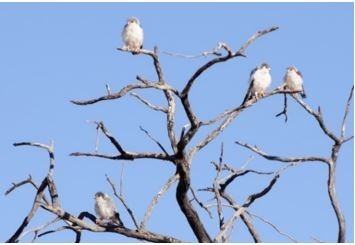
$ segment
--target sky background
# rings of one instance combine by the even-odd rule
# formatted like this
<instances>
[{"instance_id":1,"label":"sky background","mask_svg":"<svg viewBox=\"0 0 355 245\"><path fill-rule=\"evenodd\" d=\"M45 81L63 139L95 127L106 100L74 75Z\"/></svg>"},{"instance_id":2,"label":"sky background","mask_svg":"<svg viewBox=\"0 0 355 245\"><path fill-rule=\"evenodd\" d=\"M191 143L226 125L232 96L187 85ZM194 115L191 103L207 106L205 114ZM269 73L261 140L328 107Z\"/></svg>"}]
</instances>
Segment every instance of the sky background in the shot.
<instances>
[{"instance_id":1,"label":"sky background","mask_svg":"<svg viewBox=\"0 0 355 245\"><path fill-rule=\"evenodd\" d=\"M270 64L274 88L281 84L286 66L295 65L303 72L307 96L306 102L313 108L321 105L327 126L338 135L347 97L353 82L353 3L229 3L225 4L159 3L152 4L132 3L35 3L0 3L0 102L1 108L0 171L0 240L4 241L10 237L30 210L35 192L30 186L24 186L8 196L3 195L10 185L26 178L30 174L38 184L48 171L48 157L44 151L32 148L14 148L11 143L20 141L55 142L56 167L54 176L63 208L74 215L86 210L93 212L93 196L96 191L112 192L105 179L106 172L118 186L123 161L70 157L72 151L94 151L96 134L94 126L86 120L102 120L128 151L160 151L138 128L141 124L171 152L165 128L165 118L161 113L152 111L131 96L83 107L70 104L71 99L94 98L105 94L105 84L109 83L113 92L134 81L137 74L152 80L156 78L151 60L147 57L117 52L116 48L121 46L121 30L129 16L139 17L145 32L144 46L151 50L156 44L161 51L195 54L214 48L219 41L225 41L236 51L255 31L275 25L281 29L255 41L247 51L247 58L239 58L217 65L200 77L192 88L190 99L193 108L200 119L208 119L241 102L247 89L249 72L263 61ZM233 144L237 140L256 145L268 153L283 156L329 156L332 142L322 133L316 121L293 101L289 99L289 121L285 124L282 118L274 118L283 108L283 97L279 95L261 101L243 113L213 142L195 156L192 167L192 186L196 189L210 186L216 173L210 162L218 160L221 141L225 146L225 161L238 168L254 153ZM326 242L335 242L337 235L337 222L327 194L327 166L319 163L307 163L286 170L270 193L250 207L251 211L271 221L286 233L303 242L312 242L312 236ZM171 164L152 160L125 162L124 191L126 200L140 222L151 199L175 171ZM161 199L146 227L151 231L169 235L188 241L197 241L175 201L175 184ZM341 148L337 169L336 188L347 225L347 242L354 242L354 197L353 140ZM185 59L161 54L161 59L167 82L181 90L191 74L210 58ZM264 188L271 177L247 175L234 182L227 190L241 203L247 196ZM83 231L82 242L126 242L137 241L117 234L96 234ZM254 224L264 242L289 242L267 225L255 219ZM205 211L195 206L212 238L219 232L217 214L213 208L214 219L210 220ZM39 238L41 242L71 242L74 238L73 231L62 231ZM259 170L275 170L283 167L281 163L271 162L256 156L248 167ZM231 236L233 242L253 242L251 237L239 219ZM165 99L162 93L155 91L137 91L140 95L157 104L165 105ZM27 228L35 227L53 218L41 209ZM99 152L115 153L115 149L101 135ZM178 104L176 133L188 122ZM115 200L125 224L130 227L134 226L120 203ZM353 107L351 107L346 134L353 135ZM192 145L214 128L209 126L198 134ZM197 193L202 201L210 203L211 194ZM227 211L224 216L228 219L233 212ZM23 241L33 239L29 234Z\"/></svg>"}]
</instances>

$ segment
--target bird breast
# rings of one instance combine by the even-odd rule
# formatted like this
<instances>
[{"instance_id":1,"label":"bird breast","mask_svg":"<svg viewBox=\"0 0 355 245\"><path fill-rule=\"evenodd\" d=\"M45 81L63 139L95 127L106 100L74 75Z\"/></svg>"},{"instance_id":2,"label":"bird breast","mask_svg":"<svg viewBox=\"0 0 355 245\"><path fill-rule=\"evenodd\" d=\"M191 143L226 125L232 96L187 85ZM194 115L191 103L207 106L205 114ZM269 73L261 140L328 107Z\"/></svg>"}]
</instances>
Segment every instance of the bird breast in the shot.
<instances>
[{"instance_id":1,"label":"bird breast","mask_svg":"<svg viewBox=\"0 0 355 245\"><path fill-rule=\"evenodd\" d=\"M293 71L288 71L285 77L285 82L288 88L292 90L302 90L302 87L303 81L302 77L295 72Z\"/></svg>"},{"instance_id":2,"label":"bird breast","mask_svg":"<svg viewBox=\"0 0 355 245\"><path fill-rule=\"evenodd\" d=\"M269 71L265 70L257 70L254 74L253 78L254 82L253 87L254 92L260 92L264 91L270 86L271 82L271 77Z\"/></svg>"},{"instance_id":3,"label":"bird breast","mask_svg":"<svg viewBox=\"0 0 355 245\"><path fill-rule=\"evenodd\" d=\"M132 24L128 24L124 29L122 34L123 40L126 46L132 49L137 49L141 47L143 43L143 30L139 25L135 23L130 23Z\"/></svg>"},{"instance_id":4,"label":"bird breast","mask_svg":"<svg viewBox=\"0 0 355 245\"><path fill-rule=\"evenodd\" d=\"M101 198L98 198L98 200L96 200L95 206L95 210L97 214L100 218L107 219L111 219L115 214L115 209L111 207L113 206L105 200Z\"/></svg>"}]
</instances>

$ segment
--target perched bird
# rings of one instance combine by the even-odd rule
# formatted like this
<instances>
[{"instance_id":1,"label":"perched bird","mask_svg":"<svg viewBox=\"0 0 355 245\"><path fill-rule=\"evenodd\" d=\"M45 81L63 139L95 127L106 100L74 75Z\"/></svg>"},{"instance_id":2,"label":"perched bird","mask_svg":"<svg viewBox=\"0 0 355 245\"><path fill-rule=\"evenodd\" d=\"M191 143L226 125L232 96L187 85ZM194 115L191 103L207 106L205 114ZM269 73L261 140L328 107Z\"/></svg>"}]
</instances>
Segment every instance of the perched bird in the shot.
<instances>
[{"instance_id":1,"label":"perched bird","mask_svg":"<svg viewBox=\"0 0 355 245\"><path fill-rule=\"evenodd\" d=\"M243 101L243 104L247 101L254 97L258 99L263 96L267 88L270 86L271 82L270 67L267 63L264 63L257 67L251 71L250 76L250 84L247 92L245 97Z\"/></svg>"},{"instance_id":2,"label":"perched bird","mask_svg":"<svg viewBox=\"0 0 355 245\"><path fill-rule=\"evenodd\" d=\"M123 226L123 224L118 213L115 205L112 199L106 194L102 192L97 192L95 195L95 211L98 216L100 221L104 221L105 220L110 222L110 221L120 226Z\"/></svg>"},{"instance_id":3,"label":"perched bird","mask_svg":"<svg viewBox=\"0 0 355 245\"><path fill-rule=\"evenodd\" d=\"M284 87L291 90L300 91L302 98L306 98L306 96L303 84L303 77L300 71L294 66L290 66L289 68L288 66L286 73L284 77Z\"/></svg>"},{"instance_id":4,"label":"perched bird","mask_svg":"<svg viewBox=\"0 0 355 245\"><path fill-rule=\"evenodd\" d=\"M126 26L125 24L122 34L122 38L124 43L123 49L127 50L132 52L132 54L137 54L143 47L143 41L144 37L143 30L140 25L140 23L138 19L134 17L132 17L127 20Z\"/></svg>"}]
</instances>

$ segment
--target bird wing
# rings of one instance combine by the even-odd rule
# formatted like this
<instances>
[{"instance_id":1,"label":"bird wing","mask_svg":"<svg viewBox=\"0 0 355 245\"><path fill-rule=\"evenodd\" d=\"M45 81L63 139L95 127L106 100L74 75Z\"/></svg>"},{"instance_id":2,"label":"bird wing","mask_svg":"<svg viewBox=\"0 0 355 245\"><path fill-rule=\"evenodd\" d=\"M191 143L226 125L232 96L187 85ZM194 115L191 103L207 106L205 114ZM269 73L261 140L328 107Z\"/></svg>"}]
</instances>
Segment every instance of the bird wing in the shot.
<instances>
[{"instance_id":1,"label":"bird wing","mask_svg":"<svg viewBox=\"0 0 355 245\"><path fill-rule=\"evenodd\" d=\"M249 100L251 96L251 92L254 85L254 75L258 68L259 67L257 67L253 69L250 74L250 80L249 87L246 94L242 104L243 104L248 100Z\"/></svg>"},{"instance_id":2,"label":"bird wing","mask_svg":"<svg viewBox=\"0 0 355 245\"><path fill-rule=\"evenodd\" d=\"M126 32L128 25L128 24L127 22L122 30L122 37L123 39Z\"/></svg>"},{"instance_id":3,"label":"bird wing","mask_svg":"<svg viewBox=\"0 0 355 245\"><path fill-rule=\"evenodd\" d=\"M302 84L302 90L301 94L302 98L306 98L306 93L305 92L303 82ZM296 73L303 79L303 75L302 74L298 69Z\"/></svg>"},{"instance_id":4,"label":"bird wing","mask_svg":"<svg viewBox=\"0 0 355 245\"><path fill-rule=\"evenodd\" d=\"M106 198L107 208L108 208L113 211L113 216L111 218L112 221L116 223L120 226L123 226L123 223L118 212L117 211L116 205L115 204L111 197L107 196Z\"/></svg>"},{"instance_id":5,"label":"bird wing","mask_svg":"<svg viewBox=\"0 0 355 245\"><path fill-rule=\"evenodd\" d=\"M97 202L95 202L95 210L96 216L97 214L100 218L101 214L100 216L100 210Z\"/></svg>"},{"instance_id":6,"label":"bird wing","mask_svg":"<svg viewBox=\"0 0 355 245\"><path fill-rule=\"evenodd\" d=\"M107 207L108 208L113 211L115 212L117 211L116 206L114 202L111 198L112 197L107 196L106 198L105 196Z\"/></svg>"},{"instance_id":7,"label":"bird wing","mask_svg":"<svg viewBox=\"0 0 355 245\"><path fill-rule=\"evenodd\" d=\"M298 69L296 73L302 78L303 78L303 75L302 74Z\"/></svg>"}]
</instances>

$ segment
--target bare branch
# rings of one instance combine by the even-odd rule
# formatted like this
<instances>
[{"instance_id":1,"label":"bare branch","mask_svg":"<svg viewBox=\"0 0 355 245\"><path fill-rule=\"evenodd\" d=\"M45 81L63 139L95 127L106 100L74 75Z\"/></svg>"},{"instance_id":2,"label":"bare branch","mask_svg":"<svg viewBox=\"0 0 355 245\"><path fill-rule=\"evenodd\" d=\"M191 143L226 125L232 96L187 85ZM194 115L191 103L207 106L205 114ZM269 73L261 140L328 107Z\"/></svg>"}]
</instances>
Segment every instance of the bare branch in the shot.
<instances>
[{"instance_id":1,"label":"bare branch","mask_svg":"<svg viewBox=\"0 0 355 245\"><path fill-rule=\"evenodd\" d=\"M189 55L177 53L170 52L164 51L162 51L162 53L168 55L173 56L190 59L198 58L203 57L207 57L209 55L217 56L221 56L223 55L219 52L218 51L222 49L221 43L218 43L217 47L209 51L205 51L200 54L196 55Z\"/></svg>"},{"instance_id":2,"label":"bare branch","mask_svg":"<svg viewBox=\"0 0 355 245\"><path fill-rule=\"evenodd\" d=\"M273 27L260 31L256 33L250 38L247 41L237 52L233 53L234 52L230 52L225 56L216 58L208 62L199 68L191 77L184 88L181 94L182 97L186 97L194 82L202 73L215 64L226 61L233 58L240 56L245 56L245 52L249 45L253 42L258 38L270 32L274 31L278 29L278 27Z\"/></svg>"},{"instance_id":3,"label":"bare branch","mask_svg":"<svg viewBox=\"0 0 355 245\"><path fill-rule=\"evenodd\" d=\"M95 157L108 159L113 160L125 160L144 159L155 159L167 161L171 162L173 158L162 153L142 152L138 153L134 152L128 152L127 150L126 154L122 155L108 155L95 153L75 152L70 154L70 156L80 156Z\"/></svg>"},{"instance_id":4,"label":"bare branch","mask_svg":"<svg viewBox=\"0 0 355 245\"><path fill-rule=\"evenodd\" d=\"M140 89L153 88L153 86L151 86L139 83L135 83L137 84L130 84L121 89L119 92L114 93L110 93L106 95L96 98L88 100L71 100L71 103L78 105L87 105L96 103L101 101L118 99L122 97L128 93L129 92L135 89Z\"/></svg>"},{"instance_id":5,"label":"bare branch","mask_svg":"<svg viewBox=\"0 0 355 245\"><path fill-rule=\"evenodd\" d=\"M346 239L345 232L346 234L346 227L344 215L342 213L338 199L336 195L335 184L335 165L333 164L328 164L328 180L327 185L328 189L328 193L330 200L332 206L336 216L338 224L338 235L337 242L340 243L345 243Z\"/></svg>"},{"instance_id":6,"label":"bare branch","mask_svg":"<svg viewBox=\"0 0 355 245\"><path fill-rule=\"evenodd\" d=\"M249 144L236 141L235 143L248 149L254 152L268 160L283 162L287 163L298 162L306 162L310 161L312 162L317 161L321 162L328 163L328 159L321 157L309 156L311 157L284 157L269 155L257 148L257 147L249 145Z\"/></svg>"},{"instance_id":7,"label":"bare branch","mask_svg":"<svg viewBox=\"0 0 355 245\"><path fill-rule=\"evenodd\" d=\"M110 179L106 173L106 179L107 181L110 185L113 191L115 196L119 199L124 206L131 218L133 222L137 229L139 229L138 223L137 222L134 216L133 212L128 206L126 203L124 198L122 194L119 195L116 190L116 188L112 181ZM122 191L122 189L119 190Z\"/></svg>"},{"instance_id":8,"label":"bare branch","mask_svg":"<svg viewBox=\"0 0 355 245\"><path fill-rule=\"evenodd\" d=\"M222 242L225 241L227 234L227 232L229 232L233 229L233 225L235 221L245 210L245 208L241 207L235 212L234 213L230 219L222 226L220 232L219 232L214 240L214 241L218 242Z\"/></svg>"},{"instance_id":9,"label":"bare branch","mask_svg":"<svg viewBox=\"0 0 355 245\"><path fill-rule=\"evenodd\" d=\"M5 193L5 195L8 195L9 194L17 188L21 186L29 183L35 186L36 189L38 189L38 187L34 185L33 180L32 182L32 177L30 174L29 177L26 179L17 183L12 183L12 187L9 188Z\"/></svg>"},{"instance_id":10,"label":"bare branch","mask_svg":"<svg viewBox=\"0 0 355 245\"><path fill-rule=\"evenodd\" d=\"M16 147L19 146L29 146L38 147L44 149L48 152L50 160L48 175L47 176L46 181L49 188L49 192L51 196L52 202L52 203L55 207L59 206L58 194L55 186L53 182L52 177L54 173L55 160L54 155L54 143L55 142L51 141L51 145L47 145L39 143L31 142L24 142L16 143L12 144Z\"/></svg>"},{"instance_id":11,"label":"bare branch","mask_svg":"<svg viewBox=\"0 0 355 245\"><path fill-rule=\"evenodd\" d=\"M277 232L281 235L286 237L293 242L298 243L298 241L289 235L283 232L275 225L271 222L262 217L250 212L251 211L246 211L248 214L252 216L257 218L263 222L269 225Z\"/></svg>"},{"instance_id":12,"label":"bare branch","mask_svg":"<svg viewBox=\"0 0 355 245\"><path fill-rule=\"evenodd\" d=\"M278 29L278 27L271 27L273 28L266 29L262 31L259 31L252 36L237 52L233 53L227 44L223 43L220 43L219 46L227 51L227 55L213 59L208 62L199 68L190 78L179 96L183 105L186 114L190 122L191 127L184 137L179 141L178 148L181 150L183 150L185 146L189 143L190 139L194 136L201 124L192 109L190 104L188 95L191 88L196 79L204 72L209 68L218 63L226 61L235 57L241 56L245 56L244 52L249 45L256 39L261 36ZM206 144L208 144L209 140L206 140ZM213 123L211 122L207 122L208 124Z\"/></svg>"},{"instance_id":13,"label":"bare branch","mask_svg":"<svg viewBox=\"0 0 355 245\"><path fill-rule=\"evenodd\" d=\"M351 104L351 100L353 97L354 87L353 85L349 96L347 102L345 109L345 110L342 122L341 130L341 134L340 138L343 139L344 139L345 133L345 127L346 121L349 111L349 109Z\"/></svg>"},{"instance_id":14,"label":"bare branch","mask_svg":"<svg viewBox=\"0 0 355 245\"><path fill-rule=\"evenodd\" d=\"M157 52L158 52L158 48L154 46L154 51L144 50L140 50L139 54L144 54L150 56L153 60L154 67L158 77L159 82L153 85L162 88L162 89L166 98L168 103L167 118L167 128L168 134L171 144L171 146L174 152L178 151L177 150L176 142L176 138L174 130L175 118L175 100L173 94L179 95L178 91L172 88L166 83L164 78L162 69ZM145 81L146 82L142 82L147 85L149 83ZM137 79L141 80L138 76Z\"/></svg>"},{"instance_id":15,"label":"bare branch","mask_svg":"<svg viewBox=\"0 0 355 245\"><path fill-rule=\"evenodd\" d=\"M287 112L287 96L288 95L284 94L284 107L283 111L277 114L276 117L278 117L282 115L286 116L285 117L285 123L286 123L288 119Z\"/></svg>"},{"instance_id":16,"label":"bare branch","mask_svg":"<svg viewBox=\"0 0 355 245\"><path fill-rule=\"evenodd\" d=\"M215 241L219 242L223 242L226 238L227 236L227 232L231 231L233 227L233 225L236 219L243 214L246 209L256 200L267 194L272 188L273 186L276 182L280 175L278 172L270 182L268 186L266 187L261 191L257 193L250 195L246 200L242 206L235 206L236 210L236 211L232 216L221 228L215 239ZM231 205L236 205L234 201L232 201L231 197L224 192L220 192L223 197L228 201L229 201ZM249 223L248 229L250 227L251 227ZM254 229L251 230L254 231Z\"/></svg>"},{"instance_id":17,"label":"bare branch","mask_svg":"<svg viewBox=\"0 0 355 245\"><path fill-rule=\"evenodd\" d=\"M124 96L129 92L136 89L146 89L153 88L159 90L168 90L173 92L174 93L178 94L177 90L174 89L167 85L163 84L160 84L148 82L146 83L139 83L131 84L127 85L124 87L119 91L115 93L108 94L97 98L86 100L71 100L70 102L77 105L87 105L94 104L98 102L109 100L113 100L118 99Z\"/></svg>"},{"instance_id":18,"label":"bare branch","mask_svg":"<svg viewBox=\"0 0 355 245\"><path fill-rule=\"evenodd\" d=\"M121 166L121 170L120 181L120 186L119 193L120 191L120 196L123 196L123 180L124 166L125 166L124 161Z\"/></svg>"},{"instance_id":19,"label":"bare branch","mask_svg":"<svg viewBox=\"0 0 355 245\"><path fill-rule=\"evenodd\" d=\"M144 132L150 139L156 143L163 152L167 155L169 155L168 153L162 145L161 143L151 136L147 130L146 130L141 126L140 125L140 130Z\"/></svg>"},{"instance_id":20,"label":"bare branch","mask_svg":"<svg viewBox=\"0 0 355 245\"><path fill-rule=\"evenodd\" d=\"M29 178L25 180L18 183L12 183L13 186L8 189L5 193L5 195L7 195L11 193L13 191L19 187L20 187L26 184L31 184L38 192L39 187L33 182L32 177L33 176L29 175ZM42 200L47 204L49 204L49 202L44 193L43 196Z\"/></svg>"},{"instance_id":21,"label":"bare branch","mask_svg":"<svg viewBox=\"0 0 355 245\"><path fill-rule=\"evenodd\" d=\"M179 180L176 191L176 199L182 212L187 220L190 226L199 242L212 242L212 241L208 233L200 219L198 214L190 202L187 194L191 184L190 175L190 171L189 167L190 163L183 157L185 156L181 156L175 160L177 169L175 170L179 176Z\"/></svg>"},{"instance_id":22,"label":"bare branch","mask_svg":"<svg viewBox=\"0 0 355 245\"><path fill-rule=\"evenodd\" d=\"M16 143L12 144L16 147L19 146L31 146L38 147L44 149L48 151L52 151L51 147L47 145L41 143L31 142L18 142L20 143Z\"/></svg>"},{"instance_id":23,"label":"bare branch","mask_svg":"<svg viewBox=\"0 0 355 245\"><path fill-rule=\"evenodd\" d=\"M222 191L223 192L229 184L233 182L236 178L247 174L250 173L252 173L262 175L270 175L275 173L273 172L266 172L249 169L245 170L242 170L236 171L231 174L222 180L219 181L220 191Z\"/></svg>"},{"instance_id":24,"label":"bare branch","mask_svg":"<svg viewBox=\"0 0 355 245\"><path fill-rule=\"evenodd\" d=\"M261 243L262 241L257 231L252 224L252 223L244 213L244 210L243 212L237 211L244 208L236 203L230 195L225 192L221 192L221 196L231 205L232 205L235 211L239 213L234 213L234 214L230 220L231 222L227 225L231 227L225 227L225 229L227 229L231 230L233 223L238 217L239 214L241 218L244 223L248 229L249 232L256 243ZM227 231L221 231L222 233Z\"/></svg>"},{"instance_id":25,"label":"bare branch","mask_svg":"<svg viewBox=\"0 0 355 245\"><path fill-rule=\"evenodd\" d=\"M246 226L255 243L260 243L262 242L260 236L254 226L252 222L248 217L248 216L243 213L242 215L241 213L241 218L244 223Z\"/></svg>"},{"instance_id":26,"label":"bare branch","mask_svg":"<svg viewBox=\"0 0 355 245\"><path fill-rule=\"evenodd\" d=\"M163 83L164 79L164 78L162 70L157 53L157 47L154 47L154 51L149 50L141 49L137 52L138 55L143 54L141 55L146 55L150 56L153 60L154 66L160 83ZM118 51L127 52L131 52L131 51L121 48L117 48Z\"/></svg>"},{"instance_id":27,"label":"bare branch","mask_svg":"<svg viewBox=\"0 0 355 245\"><path fill-rule=\"evenodd\" d=\"M168 113L168 109L163 107L157 106L152 104L148 101L145 99L141 97L137 94L133 92L131 92L130 95L136 98L144 104L148 106L150 108L156 111L160 111L164 113Z\"/></svg>"},{"instance_id":28,"label":"bare branch","mask_svg":"<svg viewBox=\"0 0 355 245\"><path fill-rule=\"evenodd\" d=\"M33 202L33 205L27 216L24 219L21 225L20 226L12 236L5 242L10 243L18 242L18 240L22 233L29 223L39 208L40 202L43 196L45 188L48 186L47 178L45 178L42 182L36 194L35 198Z\"/></svg>"},{"instance_id":29,"label":"bare branch","mask_svg":"<svg viewBox=\"0 0 355 245\"><path fill-rule=\"evenodd\" d=\"M218 180L219 179L222 168L223 154L223 143L221 143L221 148L219 160L219 163L217 167L216 175L213 183L213 187L217 204L217 212L219 220L219 224L221 230L224 224L224 218L222 210L221 199Z\"/></svg>"},{"instance_id":30,"label":"bare branch","mask_svg":"<svg viewBox=\"0 0 355 245\"><path fill-rule=\"evenodd\" d=\"M111 142L119 152L121 155L125 155L126 153L118 142L115 137L112 136L106 128L103 122L101 121L102 122L98 122L97 125L101 130L104 134Z\"/></svg>"},{"instance_id":31,"label":"bare branch","mask_svg":"<svg viewBox=\"0 0 355 245\"><path fill-rule=\"evenodd\" d=\"M353 139L354 137L355 136L351 136L349 137L344 139L343 142L344 143L345 143Z\"/></svg>"},{"instance_id":32,"label":"bare branch","mask_svg":"<svg viewBox=\"0 0 355 245\"><path fill-rule=\"evenodd\" d=\"M296 163L291 163L282 168L276 172L274 176L268 185L261 191L251 195L247 198L243 205L239 205L234 201L232 197L225 192L225 187L223 190L221 186L217 190L224 199L234 208L236 212L232 216L220 229L220 231L217 235L214 241L221 242L228 240L228 234L232 230L235 220L240 216L247 227L255 242L261 242L260 238L256 230L251 222L248 218L244 213L251 204L256 200L267 194L272 188L283 171L290 167L297 165ZM205 191L216 192L215 188L206 188Z\"/></svg>"},{"instance_id":33,"label":"bare branch","mask_svg":"<svg viewBox=\"0 0 355 245\"><path fill-rule=\"evenodd\" d=\"M192 187L190 187L190 190L192 194L193 198L192 197L191 201L195 200L199 206L205 210L208 214L211 219L213 218L213 217L207 206L204 204L198 199L196 194Z\"/></svg>"},{"instance_id":34,"label":"bare branch","mask_svg":"<svg viewBox=\"0 0 355 245\"><path fill-rule=\"evenodd\" d=\"M311 236L311 239L318 243L324 243L324 242L317 238L313 236Z\"/></svg>"},{"instance_id":35,"label":"bare branch","mask_svg":"<svg viewBox=\"0 0 355 245\"><path fill-rule=\"evenodd\" d=\"M77 226L79 226L81 230L86 230L94 232L107 232L120 234L129 237L147 241L152 242L160 242L158 243L173 242L178 243L182 241L175 238L158 234L152 232L146 231L138 231L129 229L125 227L119 226L100 226L93 224L87 223L65 211L61 208L56 208L56 209L51 206L46 205L42 205L42 208L56 215L61 219L69 221Z\"/></svg>"},{"instance_id":36,"label":"bare branch","mask_svg":"<svg viewBox=\"0 0 355 245\"><path fill-rule=\"evenodd\" d=\"M112 94L110 87L108 83L107 82L105 86L106 88L107 94L110 95Z\"/></svg>"},{"instance_id":37,"label":"bare branch","mask_svg":"<svg viewBox=\"0 0 355 245\"><path fill-rule=\"evenodd\" d=\"M171 145L172 148L175 153L177 152L177 141L176 136L174 131L175 119L175 110L176 108L175 99L171 91L164 91L164 93L168 103L168 110L166 119L167 121L167 130Z\"/></svg>"},{"instance_id":38,"label":"bare branch","mask_svg":"<svg viewBox=\"0 0 355 245\"><path fill-rule=\"evenodd\" d=\"M246 201L242 206L244 207L248 207L256 200L267 194L272 188L277 181L280 176L279 174L276 174L270 182L268 186L266 187L261 191L257 193L253 194L248 197Z\"/></svg>"},{"instance_id":39,"label":"bare branch","mask_svg":"<svg viewBox=\"0 0 355 245\"><path fill-rule=\"evenodd\" d=\"M70 153L70 156L81 156L94 157L107 159L114 160L134 160L130 158L129 159L125 159L120 155L108 155L97 153L80 152L73 152L75 153Z\"/></svg>"},{"instance_id":40,"label":"bare branch","mask_svg":"<svg viewBox=\"0 0 355 245\"><path fill-rule=\"evenodd\" d=\"M28 234L32 232L34 233L34 236L32 242L34 242L38 236L38 233L42 230L46 228L50 225L60 220L57 216L56 218L45 223L35 228L29 230L22 233L18 239L19 240Z\"/></svg>"},{"instance_id":41,"label":"bare branch","mask_svg":"<svg viewBox=\"0 0 355 245\"><path fill-rule=\"evenodd\" d=\"M41 237L46 235L49 234L61 231L68 229L73 229L72 227L68 226L62 226L58 228L53 230L49 230L40 234L38 234L38 237Z\"/></svg>"},{"instance_id":42,"label":"bare branch","mask_svg":"<svg viewBox=\"0 0 355 245\"><path fill-rule=\"evenodd\" d=\"M304 109L316 119L320 127L326 135L334 141L337 142L339 142L339 140L325 125L321 111L320 107L318 107L318 112L313 111L305 102L296 96L295 95L291 95L294 100L298 102Z\"/></svg>"},{"instance_id":43,"label":"bare branch","mask_svg":"<svg viewBox=\"0 0 355 245\"><path fill-rule=\"evenodd\" d=\"M227 110L215 118L200 124L208 125L212 123L216 122L224 118L223 122L216 128L211 132L201 141L196 145L192 147L188 154L190 158L197 152L207 145L222 133L226 127L228 127L239 114L247 108L250 107L258 101L272 96L278 94L293 94L299 91L294 91L285 89L281 86L266 94L258 100L254 98L246 101L242 104L232 109ZM189 141L192 137L188 137L188 133L187 132L184 138L189 138L185 139L185 143Z\"/></svg>"},{"instance_id":44,"label":"bare branch","mask_svg":"<svg viewBox=\"0 0 355 245\"><path fill-rule=\"evenodd\" d=\"M144 230L149 219L152 213L155 206L158 202L159 198L179 179L179 177L176 173L175 175L171 176L163 186L160 190L154 197L148 207L146 211L143 219L140 224L139 228L140 230Z\"/></svg>"},{"instance_id":45,"label":"bare branch","mask_svg":"<svg viewBox=\"0 0 355 245\"><path fill-rule=\"evenodd\" d=\"M249 38L245 44L237 51L237 53L244 54L247 48L258 38L268 33L276 30L280 28L276 26L274 26L267 29L259 31L253 35L253 36Z\"/></svg>"}]
</instances>

